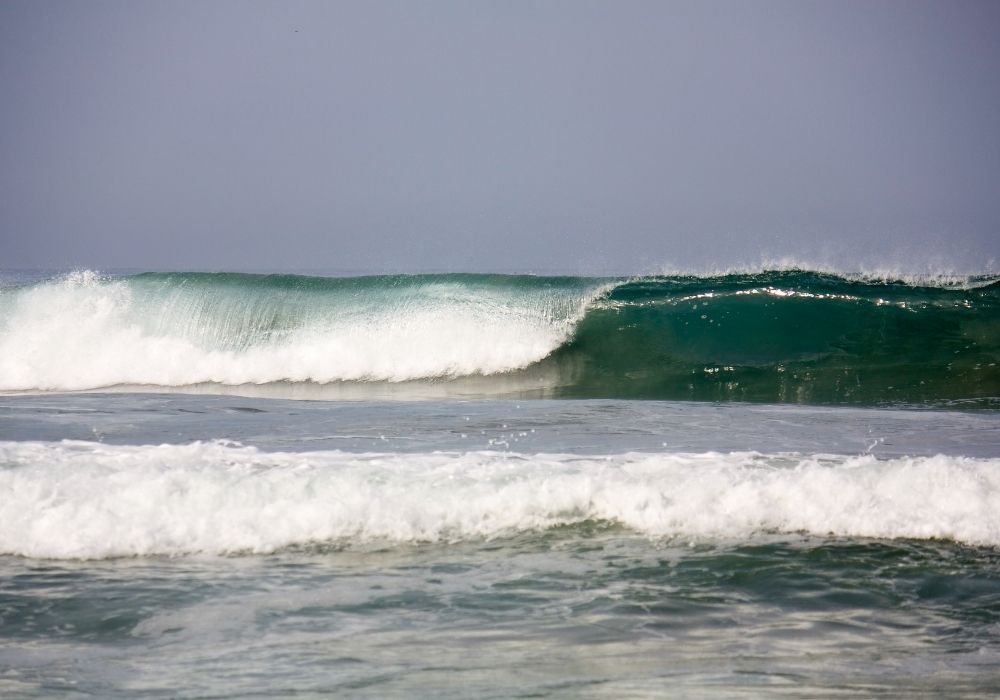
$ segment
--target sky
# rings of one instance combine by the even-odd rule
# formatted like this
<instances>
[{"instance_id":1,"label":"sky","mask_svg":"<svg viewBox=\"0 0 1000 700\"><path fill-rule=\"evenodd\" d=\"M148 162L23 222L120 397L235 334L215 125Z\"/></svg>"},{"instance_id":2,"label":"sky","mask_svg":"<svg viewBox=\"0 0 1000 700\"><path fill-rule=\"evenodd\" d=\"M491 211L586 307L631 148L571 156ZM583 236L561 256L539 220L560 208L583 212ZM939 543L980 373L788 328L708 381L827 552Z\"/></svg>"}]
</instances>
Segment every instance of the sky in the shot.
<instances>
[{"instance_id":1,"label":"sky","mask_svg":"<svg viewBox=\"0 0 1000 700\"><path fill-rule=\"evenodd\" d=\"M362 272L474 271L610 273L705 269L785 259L844 267L993 271L1000 262L1000 2L963 0L804 0L403 2L3 0L0 17L0 268L319 270Z\"/></svg>"}]
</instances>

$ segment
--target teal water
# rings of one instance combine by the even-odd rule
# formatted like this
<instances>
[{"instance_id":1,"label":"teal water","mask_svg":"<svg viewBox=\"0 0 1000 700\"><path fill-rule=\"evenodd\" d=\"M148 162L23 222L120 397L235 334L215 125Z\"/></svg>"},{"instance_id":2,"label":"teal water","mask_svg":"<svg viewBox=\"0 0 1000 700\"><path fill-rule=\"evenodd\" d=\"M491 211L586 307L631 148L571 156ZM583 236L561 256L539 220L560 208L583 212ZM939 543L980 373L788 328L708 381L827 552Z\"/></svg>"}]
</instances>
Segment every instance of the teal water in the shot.
<instances>
[{"instance_id":1,"label":"teal water","mask_svg":"<svg viewBox=\"0 0 1000 700\"><path fill-rule=\"evenodd\" d=\"M195 274L5 276L0 284L0 696L7 698L254 697L489 698L754 697L992 697L1000 683L1000 419L997 409L997 289L995 278L881 279L795 270L718 276L626 279L463 275L345 278Z\"/></svg>"},{"instance_id":2,"label":"teal water","mask_svg":"<svg viewBox=\"0 0 1000 700\"><path fill-rule=\"evenodd\" d=\"M658 278L638 280L618 285L581 321L572 340L558 354L559 359L578 358L583 368L571 384L561 389L563 395L870 405L941 402L963 399L993 400L1000 391L997 340L1000 336L1000 286L995 282L971 288L927 287L895 281L852 280L828 274L792 271L707 278Z\"/></svg>"}]
</instances>

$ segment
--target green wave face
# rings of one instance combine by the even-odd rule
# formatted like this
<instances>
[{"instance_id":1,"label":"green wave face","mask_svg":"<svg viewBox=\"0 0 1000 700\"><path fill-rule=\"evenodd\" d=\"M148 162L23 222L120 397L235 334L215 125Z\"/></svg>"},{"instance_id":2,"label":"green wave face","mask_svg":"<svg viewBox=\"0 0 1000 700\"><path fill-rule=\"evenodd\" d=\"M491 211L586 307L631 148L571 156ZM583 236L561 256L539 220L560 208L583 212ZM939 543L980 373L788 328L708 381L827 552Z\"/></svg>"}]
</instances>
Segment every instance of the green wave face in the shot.
<instances>
[{"instance_id":1,"label":"green wave face","mask_svg":"<svg viewBox=\"0 0 1000 700\"><path fill-rule=\"evenodd\" d=\"M151 336L180 336L196 340L203 348L247 350L288 340L295 333L324 333L330 337L341 335L347 343L357 343L359 331L371 338L390 326L410 323L415 313L435 311L443 318L439 328L424 327L438 333L442 345L449 343L449 332L459 332L444 319L474 315L482 328L490 317L511 327L528 316L553 326L572 322L601 283L595 279L572 277L543 277L491 274L448 274L323 277L283 274L214 273L143 273L126 279L137 304L146 310L139 322ZM329 377L337 378L336 367Z\"/></svg>"},{"instance_id":2,"label":"green wave face","mask_svg":"<svg viewBox=\"0 0 1000 700\"><path fill-rule=\"evenodd\" d=\"M573 379L557 393L569 397L610 397L848 404L922 404L958 401L989 402L1000 395L1000 284L983 279L973 288L922 287L898 282L866 281L808 272L775 272L710 278L652 278L623 283L594 305L579 325L572 340L549 359L574 368Z\"/></svg>"}]
</instances>

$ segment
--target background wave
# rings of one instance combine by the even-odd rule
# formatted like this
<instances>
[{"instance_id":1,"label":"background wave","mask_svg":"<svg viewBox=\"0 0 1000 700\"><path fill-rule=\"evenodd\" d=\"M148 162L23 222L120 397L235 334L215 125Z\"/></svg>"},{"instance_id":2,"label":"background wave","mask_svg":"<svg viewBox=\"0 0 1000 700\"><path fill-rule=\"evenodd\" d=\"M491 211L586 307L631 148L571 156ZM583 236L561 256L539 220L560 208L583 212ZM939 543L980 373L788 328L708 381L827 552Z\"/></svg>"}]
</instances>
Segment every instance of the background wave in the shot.
<instances>
[{"instance_id":1,"label":"background wave","mask_svg":"<svg viewBox=\"0 0 1000 700\"><path fill-rule=\"evenodd\" d=\"M621 279L508 275L429 275L340 278L220 273L148 273L117 279L87 272L0 289L0 390L17 391L153 387L181 390L261 386L349 388L357 397L395 386L488 396L515 395L872 404L921 404L962 401L994 404L1000 392L1000 282L997 277L855 275L788 269L703 276L681 275Z\"/></svg>"}]
</instances>

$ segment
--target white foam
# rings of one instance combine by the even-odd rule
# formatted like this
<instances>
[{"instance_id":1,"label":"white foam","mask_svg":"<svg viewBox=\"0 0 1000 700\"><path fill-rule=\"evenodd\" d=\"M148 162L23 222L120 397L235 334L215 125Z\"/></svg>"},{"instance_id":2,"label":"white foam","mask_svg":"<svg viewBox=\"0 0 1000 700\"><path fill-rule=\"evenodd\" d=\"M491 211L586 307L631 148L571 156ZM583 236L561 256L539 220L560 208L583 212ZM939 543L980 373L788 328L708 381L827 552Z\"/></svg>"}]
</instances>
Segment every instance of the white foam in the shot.
<instances>
[{"instance_id":1,"label":"white foam","mask_svg":"<svg viewBox=\"0 0 1000 700\"><path fill-rule=\"evenodd\" d=\"M381 380L395 382L425 378L496 374L523 368L543 358L564 342L598 290L524 294L502 288L469 290L461 285L428 284L411 289L407 295L360 304L348 294L300 312L302 322L249 338L247 314L268 301L266 289L247 299L231 298L219 314L219 300L227 291L192 293L181 286L152 293L125 280L108 280L88 271L7 294L0 319L0 390L77 390L122 385L183 386L204 383L234 385L289 381Z\"/></svg>"},{"instance_id":2,"label":"white foam","mask_svg":"<svg viewBox=\"0 0 1000 700\"><path fill-rule=\"evenodd\" d=\"M340 452L279 453L219 442L171 446L113 446L84 442L0 442L0 553L49 558L93 558L159 554L265 552L296 544L335 541L448 541L499 536L589 520L611 521L652 537L744 538L760 532L805 533L884 538L943 538L971 544L1000 545L1000 460L941 456L879 460L873 457L743 453L663 454L628 453L603 457L485 452L404 454L355 454Z\"/></svg>"}]
</instances>

